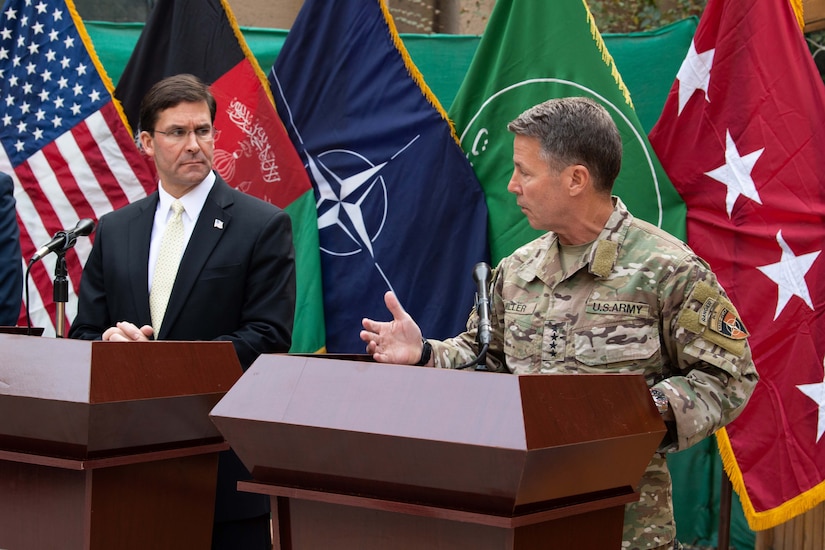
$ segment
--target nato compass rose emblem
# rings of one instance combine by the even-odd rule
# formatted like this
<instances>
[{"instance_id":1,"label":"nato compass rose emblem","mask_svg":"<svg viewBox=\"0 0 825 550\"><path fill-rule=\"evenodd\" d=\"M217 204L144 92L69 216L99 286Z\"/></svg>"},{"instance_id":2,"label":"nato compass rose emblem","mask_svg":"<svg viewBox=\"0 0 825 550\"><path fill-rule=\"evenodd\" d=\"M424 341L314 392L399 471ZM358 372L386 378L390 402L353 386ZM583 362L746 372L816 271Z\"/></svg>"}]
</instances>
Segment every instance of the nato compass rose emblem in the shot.
<instances>
[{"instance_id":1,"label":"nato compass rose emblem","mask_svg":"<svg viewBox=\"0 0 825 550\"><path fill-rule=\"evenodd\" d=\"M388 160L375 165L364 156L351 150L337 149L326 151L313 157L307 151L307 168L316 185L318 196L316 207L318 214L318 229L322 236L320 248L324 253L335 256L351 256L366 251L370 256L389 289L394 290L378 262L373 245L380 235L387 221L388 201L386 182L382 170L418 139L418 134Z\"/></svg>"},{"instance_id":2,"label":"nato compass rose emblem","mask_svg":"<svg viewBox=\"0 0 825 550\"><path fill-rule=\"evenodd\" d=\"M333 149L314 155L310 154L305 141L295 121L291 107L285 96L274 67L270 74L271 84L282 100L282 108L287 115L282 120L292 129L299 144L296 148L304 151L307 161L306 166L317 193L317 208L320 249L323 253L333 256L353 256L365 251L369 253L377 270L386 283L389 290L395 291L378 262L373 245L380 235L387 221L388 197L385 179L381 171L421 137L419 133L387 160L379 164L375 164L362 154L348 149Z\"/></svg>"}]
</instances>

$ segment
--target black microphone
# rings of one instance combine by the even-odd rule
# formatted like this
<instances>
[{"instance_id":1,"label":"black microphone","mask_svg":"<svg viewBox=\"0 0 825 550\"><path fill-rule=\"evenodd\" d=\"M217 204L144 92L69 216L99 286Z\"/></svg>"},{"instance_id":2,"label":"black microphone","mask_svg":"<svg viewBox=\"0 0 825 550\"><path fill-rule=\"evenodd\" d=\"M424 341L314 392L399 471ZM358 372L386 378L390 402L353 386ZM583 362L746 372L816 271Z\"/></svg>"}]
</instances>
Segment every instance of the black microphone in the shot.
<instances>
[{"instance_id":1,"label":"black microphone","mask_svg":"<svg viewBox=\"0 0 825 550\"><path fill-rule=\"evenodd\" d=\"M491 320L490 322L491 309L488 291L488 287L491 277L491 270L489 265L484 262L480 262L475 265L473 272L473 277L477 286L477 294L476 307L479 318L477 333L477 341L480 346L489 345L491 340Z\"/></svg>"},{"instance_id":2,"label":"black microphone","mask_svg":"<svg viewBox=\"0 0 825 550\"><path fill-rule=\"evenodd\" d=\"M49 242L40 248L32 257L29 263L32 264L51 252L55 252L59 254L64 253L75 245L78 236L89 236L95 230L95 224L93 220L87 218L79 220L73 229L58 231Z\"/></svg>"}]
</instances>

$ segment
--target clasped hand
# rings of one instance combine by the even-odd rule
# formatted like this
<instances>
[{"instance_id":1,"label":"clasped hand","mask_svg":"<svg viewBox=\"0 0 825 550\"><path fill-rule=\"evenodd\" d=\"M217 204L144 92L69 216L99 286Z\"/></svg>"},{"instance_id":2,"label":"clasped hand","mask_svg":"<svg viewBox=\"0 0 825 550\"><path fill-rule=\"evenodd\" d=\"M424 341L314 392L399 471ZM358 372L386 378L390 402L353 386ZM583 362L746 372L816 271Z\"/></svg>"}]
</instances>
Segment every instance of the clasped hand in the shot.
<instances>
[{"instance_id":1,"label":"clasped hand","mask_svg":"<svg viewBox=\"0 0 825 550\"><path fill-rule=\"evenodd\" d=\"M127 321L117 322L114 327L108 328L102 335L102 341L124 342L151 341L154 332L151 326L145 325L139 328L133 323Z\"/></svg>"}]
</instances>

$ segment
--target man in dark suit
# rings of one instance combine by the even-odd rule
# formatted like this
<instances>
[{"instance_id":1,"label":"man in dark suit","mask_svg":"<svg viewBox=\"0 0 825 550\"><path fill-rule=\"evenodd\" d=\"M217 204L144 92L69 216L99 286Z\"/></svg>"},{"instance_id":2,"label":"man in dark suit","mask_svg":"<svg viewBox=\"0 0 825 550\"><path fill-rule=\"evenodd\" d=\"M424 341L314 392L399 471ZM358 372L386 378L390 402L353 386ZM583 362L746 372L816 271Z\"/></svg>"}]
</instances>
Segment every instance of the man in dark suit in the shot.
<instances>
[{"instance_id":1,"label":"man in dark suit","mask_svg":"<svg viewBox=\"0 0 825 550\"><path fill-rule=\"evenodd\" d=\"M20 314L22 299L22 282L23 274L19 232L16 215L16 204L14 196L14 186L12 178L6 174L0 172L0 326L12 326L16 324Z\"/></svg>"},{"instance_id":2,"label":"man in dark suit","mask_svg":"<svg viewBox=\"0 0 825 550\"><path fill-rule=\"evenodd\" d=\"M68 336L73 338L118 341L177 340L231 340L244 370L262 353L287 352L290 346L295 304L295 274L291 224L288 215L279 208L233 189L213 171L215 100L204 83L190 75L177 75L160 81L146 95L141 105L139 139L144 152L155 161L160 183L157 193L101 217L81 281L78 311ZM236 481L250 477L233 451L220 455L213 549L271 549L268 497L236 491ZM166 309L155 307L161 275L167 273L164 234L180 233L179 267L173 265ZM184 207L176 223L170 210L177 201ZM167 231L167 226L182 222L182 230Z\"/></svg>"}]
</instances>

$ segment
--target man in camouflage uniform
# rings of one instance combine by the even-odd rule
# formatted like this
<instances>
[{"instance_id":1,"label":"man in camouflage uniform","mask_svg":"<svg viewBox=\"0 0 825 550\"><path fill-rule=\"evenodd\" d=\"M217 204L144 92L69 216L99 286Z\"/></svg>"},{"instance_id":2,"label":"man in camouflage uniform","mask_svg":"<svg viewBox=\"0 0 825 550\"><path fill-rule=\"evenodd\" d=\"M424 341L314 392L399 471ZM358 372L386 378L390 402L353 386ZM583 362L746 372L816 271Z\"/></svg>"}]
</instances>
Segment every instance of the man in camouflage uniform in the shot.
<instances>
[{"instance_id":1,"label":"man in camouflage uniform","mask_svg":"<svg viewBox=\"0 0 825 550\"><path fill-rule=\"evenodd\" d=\"M640 485L640 501L626 506L622 549L678 549L671 497L671 480L664 453L687 448L712 434L739 415L759 379L752 361L745 328L709 266L682 242L652 225L634 218L611 190L621 164L621 137L606 109L586 98L553 99L528 110L507 126L514 134L514 173L508 185L532 227L549 231L501 261L491 280L491 340L486 360L488 368L518 373L643 373L669 432L651 460ZM478 316L474 311L465 333L443 342L422 340L420 329L390 292L385 301L395 320L383 323L365 319L361 337L377 361L451 368L471 362L479 352L476 340Z\"/></svg>"}]
</instances>

